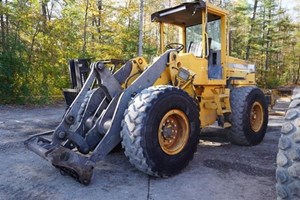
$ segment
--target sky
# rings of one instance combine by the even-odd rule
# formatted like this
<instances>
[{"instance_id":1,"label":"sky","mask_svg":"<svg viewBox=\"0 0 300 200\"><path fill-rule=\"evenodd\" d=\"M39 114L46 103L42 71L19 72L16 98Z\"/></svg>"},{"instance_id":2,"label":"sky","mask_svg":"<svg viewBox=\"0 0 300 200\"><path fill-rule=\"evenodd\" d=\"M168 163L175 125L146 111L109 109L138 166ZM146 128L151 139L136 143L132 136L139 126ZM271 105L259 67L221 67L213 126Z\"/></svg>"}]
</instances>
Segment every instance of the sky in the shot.
<instances>
[{"instance_id":1,"label":"sky","mask_svg":"<svg viewBox=\"0 0 300 200\"><path fill-rule=\"evenodd\" d=\"M300 6L300 0L282 0L282 6L288 9L292 9L297 6Z\"/></svg>"},{"instance_id":2,"label":"sky","mask_svg":"<svg viewBox=\"0 0 300 200\"><path fill-rule=\"evenodd\" d=\"M294 16L292 15L296 12L293 12L293 9L297 7L298 8L300 9L300 0L282 0L282 6L287 9L289 10L287 11L291 14L290 15L296 18L298 18L298 21L299 19L300 21L299 16Z\"/></svg>"},{"instance_id":3,"label":"sky","mask_svg":"<svg viewBox=\"0 0 300 200\"><path fill-rule=\"evenodd\" d=\"M295 13L300 13L298 12L294 12L294 8L296 8L300 9L300 0L277 0L282 2L281 5L282 7L287 9L288 13L291 15L292 19L296 21L300 21L300 16L295 16ZM253 4L254 0L246 0L250 3Z\"/></svg>"},{"instance_id":4,"label":"sky","mask_svg":"<svg viewBox=\"0 0 300 200\"><path fill-rule=\"evenodd\" d=\"M282 7L289 9L292 9L297 6L300 6L300 0L281 0L281 3L282 1ZM246 0L250 3L253 4L254 0ZM279 1L280 1L280 0L277 0Z\"/></svg>"}]
</instances>

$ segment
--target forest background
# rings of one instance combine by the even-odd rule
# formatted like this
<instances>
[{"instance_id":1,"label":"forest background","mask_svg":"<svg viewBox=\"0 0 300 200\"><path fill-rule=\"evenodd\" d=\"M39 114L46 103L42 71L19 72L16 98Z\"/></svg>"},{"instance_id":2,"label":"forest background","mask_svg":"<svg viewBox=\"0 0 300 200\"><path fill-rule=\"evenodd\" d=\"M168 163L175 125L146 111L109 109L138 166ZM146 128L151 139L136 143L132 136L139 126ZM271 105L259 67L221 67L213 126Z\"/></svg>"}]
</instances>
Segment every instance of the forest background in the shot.
<instances>
[{"instance_id":1,"label":"forest background","mask_svg":"<svg viewBox=\"0 0 300 200\"><path fill-rule=\"evenodd\" d=\"M0 104L48 103L52 101L55 96L63 94L61 89L69 86L68 60L76 58L92 58L96 60L113 58L125 60L138 56L139 31L142 27L143 45L143 56L149 59L158 54L159 44L159 28L157 23L151 23L150 17L153 12L188 1L178 0L125 0L121 1L113 0L0 0ZM268 0L210 0L211 3L224 8L230 12L229 18L232 43L231 48L231 55L239 58L246 59L256 64L257 72L257 83L264 88L275 88L281 85L298 84L300 76L300 3L296 1ZM143 17L142 26L140 27L141 12ZM173 31L167 34L177 34Z\"/></svg>"}]
</instances>

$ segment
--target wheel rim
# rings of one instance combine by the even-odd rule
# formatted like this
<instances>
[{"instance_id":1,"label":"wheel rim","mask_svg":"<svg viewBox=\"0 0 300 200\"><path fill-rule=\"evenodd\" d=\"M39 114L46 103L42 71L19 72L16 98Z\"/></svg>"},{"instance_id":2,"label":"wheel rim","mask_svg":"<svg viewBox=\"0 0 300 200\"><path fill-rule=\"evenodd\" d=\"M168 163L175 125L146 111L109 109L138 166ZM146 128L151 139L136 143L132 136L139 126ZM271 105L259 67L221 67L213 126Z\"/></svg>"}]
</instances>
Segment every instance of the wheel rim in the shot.
<instances>
[{"instance_id":1,"label":"wheel rim","mask_svg":"<svg viewBox=\"0 0 300 200\"><path fill-rule=\"evenodd\" d=\"M263 109L262 105L258 102L255 102L252 107L251 109L250 118L251 129L255 132L258 132L261 128L263 124L263 115L264 117Z\"/></svg>"},{"instance_id":2,"label":"wheel rim","mask_svg":"<svg viewBox=\"0 0 300 200\"><path fill-rule=\"evenodd\" d=\"M185 146L188 140L189 132L189 121L185 113L180 110L177 109L173 109L166 113L162 119L159 126L158 134L159 144L161 148L166 154L170 155L174 155L182 151L182 150Z\"/></svg>"}]
</instances>

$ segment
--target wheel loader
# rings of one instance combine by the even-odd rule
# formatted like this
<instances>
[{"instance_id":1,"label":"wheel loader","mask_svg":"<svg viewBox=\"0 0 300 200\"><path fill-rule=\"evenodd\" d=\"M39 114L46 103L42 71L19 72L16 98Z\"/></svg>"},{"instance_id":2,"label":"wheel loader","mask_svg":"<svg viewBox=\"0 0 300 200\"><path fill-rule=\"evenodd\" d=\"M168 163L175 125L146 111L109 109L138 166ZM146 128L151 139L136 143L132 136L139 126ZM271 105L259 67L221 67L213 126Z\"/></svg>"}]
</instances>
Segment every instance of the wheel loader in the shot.
<instances>
[{"instance_id":1,"label":"wheel loader","mask_svg":"<svg viewBox=\"0 0 300 200\"><path fill-rule=\"evenodd\" d=\"M228 12L209 3L201 0L196 2L183 3L177 6L156 12L151 15L151 20L160 26L160 47L161 55L149 63L142 57L133 58L124 64L120 69L113 74L103 61L95 62L90 65L91 71L79 94L67 110L61 122L53 132L51 139L41 136L35 136L25 141L25 146L32 151L48 161L55 167L86 185L90 183L94 168L97 162L104 159L114 147L121 143L130 162L141 171L153 176L162 177L168 177L176 174L186 167L197 149L201 129L215 123L224 128L229 138L233 143L241 145L257 145L263 140L266 131L268 120L268 113L266 99L263 92L256 87L255 76L255 65L233 57L229 56L228 25ZM170 25L178 28L179 41L173 41L167 44L165 27Z\"/></svg>"}]
</instances>

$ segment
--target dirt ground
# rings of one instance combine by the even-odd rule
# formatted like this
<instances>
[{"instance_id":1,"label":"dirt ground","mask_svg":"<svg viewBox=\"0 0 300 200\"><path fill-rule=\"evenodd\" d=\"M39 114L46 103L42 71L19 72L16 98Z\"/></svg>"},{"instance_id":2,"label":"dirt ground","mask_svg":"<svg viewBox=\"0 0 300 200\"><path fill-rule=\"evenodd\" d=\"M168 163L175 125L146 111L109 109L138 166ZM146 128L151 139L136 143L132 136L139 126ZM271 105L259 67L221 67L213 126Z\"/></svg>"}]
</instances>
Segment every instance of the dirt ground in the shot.
<instances>
[{"instance_id":1,"label":"dirt ground","mask_svg":"<svg viewBox=\"0 0 300 200\"><path fill-rule=\"evenodd\" d=\"M57 104L50 106L36 107L0 106L0 199L67 199L111 199L172 200L180 199L223 200L247 200L276 199L275 192L275 176L277 145L280 134L280 129L283 119L283 115L278 115L278 111L283 113L290 99L281 99L271 112L267 133L263 142L255 147L243 147L230 144L222 129L212 127L202 130L202 137L199 143L198 150L187 168L180 174L170 178L163 179L150 177L135 169L129 162L122 151L111 154L104 160L98 163L94 171L94 176L90 186L83 186L70 177L63 176L49 163L28 150L23 146L23 141L34 134L54 129L59 122L64 112L64 104Z\"/></svg>"}]
</instances>

